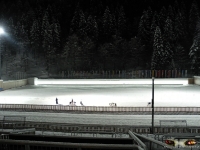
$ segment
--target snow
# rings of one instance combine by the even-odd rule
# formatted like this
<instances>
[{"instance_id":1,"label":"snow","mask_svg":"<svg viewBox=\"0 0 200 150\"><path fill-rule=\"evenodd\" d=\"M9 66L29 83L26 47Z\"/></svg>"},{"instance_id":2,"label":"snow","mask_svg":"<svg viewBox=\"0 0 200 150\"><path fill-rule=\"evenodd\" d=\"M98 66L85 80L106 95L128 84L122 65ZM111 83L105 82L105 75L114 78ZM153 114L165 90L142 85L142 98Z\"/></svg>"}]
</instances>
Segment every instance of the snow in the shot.
<instances>
[{"instance_id":1,"label":"snow","mask_svg":"<svg viewBox=\"0 0 200 150\"><path fill-rule=\"evenodd\" d=\"M9 104L33 104L52 105L56 105L55 99L58 98L59 104L64 105L69 105L69 102L73 99L78 106L82 100L84 105L89 106L109 106L109 103L117 103L117 106L130 106L134 107L138 106L145 107L147 106L148 102L151 102L152 96L152 79L119 80L74 80L54 80L46 80L45 84L44 80L39 80L43 82L41 82L37 85L28 85L23 87L7 90L0 93L0 103ZM154 84L154 103L155 107L169 106L180 107L195 107L200 106L200 100L199 102L200 92L200 86L196 85L190 85L186 84L188 79L155 79Z\"/></svg>"},{"instance_id":2,"label":"snow","mask_svg":"<svg viewBox=\"0 0 200 150\"><path fill-rule=\"evenodd\" d=\"M116 80L115 84L109 84L108 85L109 80L93 80L95 84L83 84L80 82L77 84L41 85L30 85L18 88L8 90L0 92L0 104L33 104L56 105L56 96L60 105L68 105L72 98L79 106L81 100L85 106L109 106L109 103L117 103L117 106L132 106L134 107L139 106L146 107L148 102L150 102L152 98L152 90L151 79L146 80L140 79L135 80L123 80L124 84L119 83L118 81L122 82L122 80ZM151 125L151 115L131 115L101 114L84 114L62 113L51 113L29 112L18 112L0 111L0 116L9 115L22 115L27 117L27 121L49 122L68 123L88 124L123 125ZM161 79L155 79L154 100L155 107L160 106L200 107L199 96L200 98L200 86L196 85L191 85L185 84L188 79L169 79L165 80ZM197 126L200 122L200 115L155 115L155 125L159 125L159 120L187 120L188 126ZM139 84L141 80L141 83L148 80L149 84ZM106 82L107 84L96 84L99 82ZM75 82L80 81L80 80L72 80ZM84 82L87 80L82 80ZM127 84L131 82L131 84Z\"/></svg>"}]
</instances>

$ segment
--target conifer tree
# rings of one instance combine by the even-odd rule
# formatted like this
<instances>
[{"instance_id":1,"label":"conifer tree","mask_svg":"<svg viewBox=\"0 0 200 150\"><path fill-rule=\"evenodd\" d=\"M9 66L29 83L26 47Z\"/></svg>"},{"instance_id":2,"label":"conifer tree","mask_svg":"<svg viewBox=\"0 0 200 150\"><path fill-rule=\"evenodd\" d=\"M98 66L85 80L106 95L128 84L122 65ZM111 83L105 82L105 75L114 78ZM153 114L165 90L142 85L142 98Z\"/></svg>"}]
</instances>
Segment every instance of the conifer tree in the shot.
<instances>
[{"instance_id":1,"label":"conifer tree","mask_svg":"<svg viewBox=\"0 0 200 150\"><path fill-rule=\"evenodd\" d=\"M52 20L52 24L51 27L52 31L53 45L54 48L56 53L60 53L61 41L61 37L60 36L61 32L60 25L59 21L57 19L53 18Z\"/></svg>"},{"instance_id":2,"label":"conifer tree","mask_svg":"<svg viewBox=\"0 0 200 150\"><path fill-rule=\"evenodd\" d=\"M175 35L176 41L179 41L184 38L186 34L185 35L185 31L186 29L184 27L182 15L179 10L176 14L175 21L174 31Z\"/></svg>"},{"instance_id":3,"label":"conifer tree","mask_svg":"<svg viewBox=\"0 0 200 150\"><path fill-rule=\"evenodd\" d=\"M74 35L69 36L64 48L63 55L66 67L66 69L71 70L76 70L81 68L79 67L81 62L80 57L81 57L81 53L80 51L81 49L79 45L79 40L76 34L72 34Z\"/></svg>"},{"instance_id":4,"label":"conifer tree","mask_svg":"<svg viewBox=\"0 0 200 150\"><path fill-rule=\"evenodd\" d=\"M181 0L180 11L181 15L181 19L183 26L184 29L185 31L186 36L188 33L188 27L187 14L185 3L182 1Z\"/></svg>"},{"instance_id":5,"label":"conifer tree","mask_svg":"<svg viewBox=\"0 0 200 150\"><path fill-rule=\"evenodd\" d=\"M110 41L113 33L112 34L113 29L112 26L113 28L112 20L112 16L108 7L107 6L103 15L102 26L103 26L102 31L103 29L103 36L105 41Z\"/></svg>"},{"instance_id":6,"label":"conifer tree","mask_svg":"<svg viewBox=\"0 0 200 150\"><path fill-rule=\"evenodd\" d=\"M168 16L167 19L165 23L164 30L163 39L164 43L164 47L166 54L169 54L166 57L166 64L169 64L167 65L169 68L170 61L171 63L171 67L175 68L173 67L175 67L174 62L174 55L175 47L174 49L175 43L175 36L172 24L172 21Z\"/></svg>"},{"instance_id":7,"label":"conifer tree","mask_svg":"<svg viewBox=\"0 0 200 150\"><path fill-rule=\"evenodd\" d=\"M152 17L152 12L150 7L147 11L144 11L139 23L138 32L138 37L141 41L141 44L144 45L144 53L143 55L146 60L146 64L149 65L146 67L149 67L151 62L151 58L149 57L152 53L153 49L152 45L153 45L152 41L151 37L152 39L151 33Z\"/></svg>"},{"instance_id":8,"label":"conifer tree","mask_svg":"<svg viewBox=\"0 0 200 150\"><path fill-rule=\"evenodd\" d=\"M162 68L165 60L165 55L163 41L160 28L158 27L160 26L157 26L155 32L154 39L153 48L153 52L151 65L151 69L164 69Z\"/></svg>"},{"instance_id":9,"label":"conifer tree","mask_svg":"<svg viewBox=\"0 0 200 150\"><path fill-rule=\"evenodd\" d=\"M80 9L79 4L78 4L75 10L74 15L71 21L70 28L70 34L77 34L77 32L79 28L80 14Z\"/></svg>"},{"instance_id":10,"label":"conifer tree","mask_svg":"<svg viewBox=\"0 0 200 150\"><path fill-rule=\"evenodd\" d=\"M85 16L82 10L80 12L80 16L79 14L80 17L78 31L79 31L78 34L79 37L83 38L87 35L86 30L86 25L87 25L86 21Z\"/></svg>"},{"instance_id":11,"label":"conifer tree","mask_svg":"<svg viewBox=\"0 0 200 150\"><path fill-rule=\"evenodd\" d=\"M157 26L158 26L158 16L156 11L155 10L151 23L151 27L150 31L151 37L151 44L152 42L153 43L155 31ZM154 44L152 44L152 45L153 45Z\"/></svg>"},{"instance_id":12,"label":"conifer tree","mask_svg":"<svg viewBox=\"0 0 200 150\"><path fill-rule=\"evenodd\" d=\"M191 6L189 16L189 28L190 32L189 32L192 38L194 37L196 26L198 21L200 17L199 12L199 10L196 0L194 0Z\"/></svg>"},{"instance_id":13,"label":"conifer tree","mask_svg":"<svg viewBox=\"0 0 200 150\"><path fill-rule=\"evenodd\" d=\"M200 21L199 19L196 27L196 29L195 36L193 40L193 43L190 49L189 55L191 60L191 69L195 75L199 75L200 71Z\"/></svg>"},{"instance_id":14,"label":"conifer tree","mask_svg":"<svg viewBox=\"0 0 200 150\"><path fill-rule=\"evenodd\" d=\"M175 67L181 69L187 69L188 65L187 61L188 63L188 55L186 55L186 51L185 51L184 47L179 44L178 44L175 49L176 50L175 53L174 59L175 57L174 61L175 59Z\"/></svg>"},{"instance_id":15,"label":"conifer tree","mask_svg":"<svg viewBox=\"0 0 200 150\"><path fill-rule=\"evenodd\" d=\"M167 15L172 21L172 25L175 26L173 24L175 20L175 12L172 6L170 5L169 5L168 9L167 13L168 11Z\"/></svg>"},{"instance_id":16,"label":"conifer tree","mask_svg":"<svg viewBox=\"0 0 200 150\"><path fill-rule=\"evenodd\" d=\"M39 24L38 20L34 20L33 24L31 28L30 34L31 38L31 48L32 46L33 54L34 58L36 58L38 52L41 46L42 46L41 43L42 39L41 41L41 33Z\"/></svg>"},{"instance_id":17,"label":"conifer tree","mask_svg":"<svg viewBox=\"0 0 200 150\"><path fill-rule=\"evenodd\" d=\"M125 38L127 28L126 25L126 17L124 12L124 8L122 7L121 7L119 12L118 23L118 35L124 38Z\"/></svg>"},{"instance_id":18,"label":"conifer tree","mask_svg":"<svg viewBox=\"0 0 200 150\"><path fill-rule=\"evenodd\" d=\"M139 40L139 38L135 37L133 38L129 41L129 45L131 53L130 58L131 56L132 61L131 65L133 66L131 67L137 68L139 65L139 67L143 67L145 62L144 63L143 56L143 48L144 48L141 44Z\"/></svg>"},{"instance_id":19,"label":"conifer tree","mask_svg":"<svg viewBox=\"0 0 200 150\"><path fill-rule=\"evenodd\" d=\"M165 7L162 7L162 8L158 16L158 20L159 26L163 32L163 27L164 27L167 16L167 12Z\"/></svg>"},{"instance_id":20,"label":"conifer tree","mask_svg":"<svg viewBox=\"0 0 200 150\"><path fill-rule=\"evenodd\" d=\"M88 37L95 41L97 41L98 37L98 26L95 18L90 15L87 20L86 30L87 34Z\"/></svg>"},{"instance_id":21,"label":"conifer tree","mask_svg":"<svg viewBox=\"0 0 200 150\"><path fill-rule=\"evenodd\" d=\"M42 28L41 32L43 37L42 36L43 42L42 40L43 54L46 59L50 58L49 57L49 53L52 47L52 31L50 26L49 17L49 16L47 9L44 13L42 21L42 25L41 29Z\"/></svg>"}]
</instances>

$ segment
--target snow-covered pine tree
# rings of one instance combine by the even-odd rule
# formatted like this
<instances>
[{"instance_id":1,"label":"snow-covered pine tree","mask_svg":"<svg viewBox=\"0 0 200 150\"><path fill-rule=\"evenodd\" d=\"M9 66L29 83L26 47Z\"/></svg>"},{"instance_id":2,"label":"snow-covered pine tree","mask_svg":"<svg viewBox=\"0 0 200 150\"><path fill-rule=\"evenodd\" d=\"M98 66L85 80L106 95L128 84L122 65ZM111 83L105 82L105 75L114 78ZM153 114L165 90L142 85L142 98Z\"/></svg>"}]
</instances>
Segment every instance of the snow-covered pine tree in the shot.
<instances>
[{"instance_id":1,"label":"snow-covered pine tree","mask_svg":"<svg viewBox=\"0 0 200 150\"><path fill-rule=\"evenodd\" d=\"M77 34L77 32L79 28L80 13L80 10L79 3L78 3L74 13L74 15L71 21L70 26L70 34L72 35L73 34Z\"/></svg>"},{"instance_id":2,"label":"snow-covered pine tree","mask_svg":"<svg viewBox=\"0 0 200 150\"><path fill-rule=\"evenodd\" d=\"M140 39L141 43L144 47L144 51L143 58L147 59L146 60L146 65L147 63L150 67L151 59L149 56L152 54L153 49L152 45L153 45L152 41L154 41L150 38L152 38L151 33L152 18L152 12L150 7L147 11L144 11L139 23L138 32L138 38Z\"/></svg>"},{"instance_id":3,"label":"snow-covered pine tree","mask_svg":"<svg viewBox=\"0 0 200 150\"><path fill-rule=\"evenodd\" d=\"M103 37L104 41L110 41L113 34L112 31L113 31L112 16L110 12L109 7L106 7L105 11L103 15L102 26L103 24L102 29L103 33Z\"/></svg>"},{"instance_id":4,"label":"snow-covered pine tree","mask_svg":"<svg viewBox=\"0 0 200 150\"><path fill-rule=\"evenodd\" d=\"M172 6L170 5L169 5L168 9L167 13L168 11L167 15L172 21L172 26L174 26L175 14L175 12Z\"/></svg>"},{"instance_id":5,"label":"snow-covered pine tree","mask_svg":"<svg viewBox=\"0 0 200 150\"><path fill-rule=\"evenodd\" d=\"M178 68L183 69L187 69L187 66L188 64L187 65L188 59L187 55L188 56L187 54L186 56L186 52L183 46L179 44L175 47L175 54L174 59L175 57L174 61L175 59L175 67Z\"/></svg>"},{"instance_id":6,"label":"snow-covered pine tree","mask_svg":"<svg viewBox=\"0 0 200 150\"><path fill-rule=\"evenodd\" d=\"M125 15L123 6L122 5L119 12L118 21L118 26L117 31L118 35L124 38L126 37L127 33L126 34L127 29L126 22L126 16Z\"/></svg>"},{"instance_id":7,"label":"snow-covered pine tree","mask_svg":"<svg viewBox=\"0 0 200 150\"><path fill-rule=\"evenodd\" d=\"M160 28L159 27L158 25L156 28L154 37L153 50L152 58L151 67L152 70L163 69L163 67L162 69L165 59L165 55L163 41Z\"/></svg>"},{"instance_id":8,"label":"snow-covered pine tree","mask_svg":"<svg viewBox=\"0 0 200 150\"><path fill-rule=\"evenodd\" d=\"M186 35L185 31L186 33L186 29L184 27L182 15L180 11L179 10L176 14L175 19L175 23L174 30L176 41L179 42L180 40L185 38Z\"/></svg>"},{"instance_id":9,"label":"snow-covered pine tree","mask_svg":"<svg viewBox=\"0 0 200 150\"><path fill-rule=\"evenodd\" d=\"M165 23L164 30L163 38L165 51L167 55L166 56L166 62L165 62L169 69L170 63L171 61L171 66L174 68L175 67L174 62L174 51L175 37L173 28L172 23L172 19L171 21L170 17L167 17L167 19Z\"/></svg>"},{"instance_id":10,"label":"snow-covered pine tree","mask_svg":"<svg viewBox=\"0 0 200 150\"><path fill-rule=\"evenodd\" d=\"M87 23L86 28L87 36L92 39L92 40L97 41L98 37L98 26L95 18L90 15L87 19Z\"/></svg>"},{"instance_id":11,"label":"snow-covered pine tree","mask_svg":"<svg viewBox=\"0 0 200 150\"><path fill-rule=\"evenodd\" d=\"M80 16L79 14L80 17L78 31L78 36L82 38L83 38L87 35L86 32L86 25L87 25L86 21L85 16L82 10L80 12Z\"/></svg>"},{"instance_id":12,"label":"snow-covered pine tree","mask_svg":"<svg viewBox=\"0 0 200 150\"><path fill-rule=\"evenodd\" d=\"M190 33L189 31L191 37L193 38L194 36L197 23L200 17L199 10L196 0L193 0L193 2L190 9L189 16L189 29Z\"/></svg>"},{"instance_id":13,"label":"snow-covered pine tree","mask_svg":"<svg viewBox=\"0 0 200 150\"><path fill-rule=\"evenodd\" d=\"M193 43L190 49L189 55L191 59L191 69L194 74L195 75L199 75L200 69L200 44L198 40L194 39Z\"/></svg>"},{"instance_id":14,"label":"snow-covered pine tree","mask_svg":"<svg viewBox=\"0 0 200 150\"><path fill-rule=\"evenodd\" d=\"M164 31L164 35L163 35L165 39L167 39L170 43L172 47L172 49L175 41L175 35L173 27L173 23L171 19L169 18L171 17L167 17L166 21L165 22Z\"/></svg>"},{"instance_id":15,"label":"snow-covered pine tree","mask_svg":"<svg viewBox=\"0 0 200 150\"><path fill-rule=\"evenodd\" d=\"M191 60L191 70L193 71L194 75L199 75L200 71L200 21L199 19L196 27L196 29L195 36L193 40L193 43L190 49L189 55Z\"/></svg>"},{"instance_id":16,"label":"snow-covered pine tree","mask_svg":"<svg viewBox=\"0 0 200 150\"><path fill-rule=\"evenodd\" d=\"M150 28L151 40L153 41L156 28L158 25L158 16L156 11L155 10L151 23L151 30Z\"/></svg>"},{"instance_id":17,"label":"snow-covered pine tree","mask_svg":"<svg viewBox=\"0 0 200 150\"><path fill-rule=\"evenodd\" d=\"M36 20L35 19L31 28L30 34L31 40L31 45L33 56L33 58L36 58L38 56L38 52L41 46L41 33L39 23L37 19Z\"/></svg>"},{"instance_id":18,"label":"snow-covered pine tree","mask_svg":"<svg viewBox=\"0 0 200 150\"><path fill-rule=\"evenodd\" d=\"M163 31L163 27L164 27L167 16L167 12L165 7L163 6L159 13L158 18L159 22L158 20L160 29L162 27L161 31Z\"/></svg>"},{"instance_id":19,"label":"snow-covered pine tree","mask_svg":"<svg viewBox=\"0 0 200 150\"><path fill-rule=\"evenodd\" d=\"M80 58L81 54L79 44L79 39L76 34L72 34L74 35L69 36L67 42L66 41L65 46L63 52L63 57L65 64L63 64L65 69L70 70L77 70L77 69L81 62L80 63Z\"/></svg>"},{"instance_id":20,"label":"snow-covered pine tree","mask_svg":"<svg viewBox=\"0 0 200 150\"><path fill-rule=\"evenodd\" d=\"M59 21L57 19L53 18L52 21L52 26L51 24L52 31L53 45L54 48L56 53L60 53L61 40L61 36L60 33L61 35L61 30Z\"/></svg>"},{"instance_id":21,"label":"snow-covered pine tree","mask_svg":"<svg viewBox=\"0 0 200 150\"><path fill-rule=\"evenodd\" d=\"M21 61L20 60L21 64L21 72L26 72L29 68L28 69L29 54L29 43L30 43L29 41L28 34L23 25L21 27L21 41L19 41L20 43L20 45L17 45L20 47L20 51Z\"/></svg>"}]
</instances>

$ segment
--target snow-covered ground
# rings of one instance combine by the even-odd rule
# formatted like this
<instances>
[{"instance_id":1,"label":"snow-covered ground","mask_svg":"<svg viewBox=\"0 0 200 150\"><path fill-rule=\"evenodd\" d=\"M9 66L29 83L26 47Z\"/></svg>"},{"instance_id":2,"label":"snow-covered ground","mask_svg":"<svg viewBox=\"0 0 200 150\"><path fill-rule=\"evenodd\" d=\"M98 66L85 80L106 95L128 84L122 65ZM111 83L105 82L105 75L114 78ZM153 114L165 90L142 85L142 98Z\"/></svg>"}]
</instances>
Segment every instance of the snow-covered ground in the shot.
<instances>
[{"instance_id":1,"label":"snow-covered ground","mask_svg":"<svg viewBox=\"0 0 200 150\"><path fill-rule=\"evenodd\" d=\"M125 115L105 114L84 114L64 113L52 113L32 112L20 112L4 111L0 111L0 119L4 116L24 116L26 117L26 121L43 122L67 123L74 124L93 124L114 125L124 125L147 126L151 126L152 116L150 115ZM155 126L159 126L160 124L160 120L186 120L188 126L199 126L200 122L200 116L198 115L167 115L169 116L163 115L155 115L154 118L154 122ZM182 123L178 122L177 125L183 125ZM165 125L169 125L169 121L168 123L164 124Z\"/></svg>"},{"instance_id":2,"label":"snow-covered ground","mask_svg":"<svg viewBox=\"0 0 200 150\"><path fill-rule=\"evenodd\" d=\"M137 106L146 107L148 102L151 102L152 96L152 79L119 80L95 80L40 80L43 81L47 81L36 85L30 85L14 89L7 90L0 92L0 103L7 104L35 104L54 105L56 104L55 99L58 98L58 103L62 105L68 105L71 100L75 101L78 106L81 100L85 106L109 106L109 103L117 103L117 106ZM155 107L159 106L196 107L200 106L200 100L199 102L200 94L200 86L196 85L187 85L187 79L155 79L154 92L154 103Z\"/></svg>"},{"instance_id":3,"label":"snow-covered ground","mask_svg":"<svg viewBox=\"0 0 200 150\"><path fill-rule=\"evenodd\" d=\"M96 80L101 83L105 82L107 84L97 84L97 82L94 82L90 84L83 84L83 82L77 82L78 80L72 80L74 84L65 84L63 81L62 84L52 85L47 84L39 85L30 85L14 89L12 89L0 92L0 104L35 104L56 105L55 100L57 96L58 102L63 105L68 105L72 99L77 102L77 105L80 105L81 100L85 106L108 106L112 102L117 103L117 106L139 106L146 107L148 102L150 102L152 98L152 90L151 79L145 80L139 79L134 80L124 80L122 84L118 82L123 80L118 80L112 84L108 84L109 80ZM0 117L3 117L5 115L22 115L27 117L27 121L53 122L68 123L94 124L137 125L151 125L151 115L128 115L96 114L81 114L59 113L51 113L29 112L18 112L0 111ZM200 86L196 85L187 85L187 79L166 79L168 80L160 79L155 79L154 98L155 106L183 106L200 107ZM162 115L155 115L155 125L159 125L159 120L187 120L187 124L191 126L198 126L200 122L200 115L168 115L170 116ZM146 84L139 84L142 83L146 81L150 82ZM131 84L127 84L131 81Z\"/></svg>"}]
</instances>

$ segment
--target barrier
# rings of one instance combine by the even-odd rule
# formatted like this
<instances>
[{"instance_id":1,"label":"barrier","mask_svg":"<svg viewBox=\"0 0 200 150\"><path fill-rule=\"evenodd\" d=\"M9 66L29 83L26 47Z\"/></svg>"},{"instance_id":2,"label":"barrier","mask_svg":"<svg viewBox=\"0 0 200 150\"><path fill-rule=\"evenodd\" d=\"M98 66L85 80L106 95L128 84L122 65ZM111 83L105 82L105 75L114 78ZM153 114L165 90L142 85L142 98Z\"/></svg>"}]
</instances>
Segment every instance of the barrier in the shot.
<instances>
[{"instance_id":1,"label":"barrier","mask_svg":"<svg viewBox=\"0 0 200 150\"><path fill-rule=\"evenodd\" d=\"M188 78L188 84L194 84L194 78Z\"/></svg>"},{"instance_id":2,"label":"barrier","mask_svg":"<svg viewBox=\"0 0 200 150\"><path fill-rule=\"evenodd\" d=\"M37 83L37 78L35 77L31 78L28 78L27 80L27 84L31 85L35 85L36 81Z\"/></svg>"},{"instance_id":3,"label":"barrier","mask_svg":"<svg viewBox=\"0 0 200 150\"><path fill-rule=\"evenodd\" d=\"M27 121L25 127L23 123L24 122L18 122L17 126L13 126L13 124L2 124L1 122L0 126L2 129L2 131L8 129L27 129L34 128L36 132L37 131L42 131L57 132L72 133L70 134L82 132L85 133L87 132L85 131L89 131L93 133L110 134L118 135L121 134L125 134L130 130L137 133L142 134L150 134L151 125L142 126L130 125L115 125L95 124L77 124L61 123L49 122ZM200 133L200 127L198 126L182 126L176 125L178 126L154 126L154 132L159 134L162 133Z\"/></svg>"},{"instance_id":4,"label":"barrier","mask_svg":"<svg viewBox=\"0 0 200 150\"><path fill-rule=\"evenodd\" d=\"M113 78L119 78L123 79L134 78L150 78L153 76L157 78L186 78L190 75L188 75L188 71L183 69L176 69L172 70L109 70L83 71L74 71L76 70L70 71L63 71L59 72L59 74L52 75L52 77L56 78L75 79L94 79Z\"/></svg>"},{"instance_id":5,"label":"barrier","mask_svg":"<svg viewBox=\"0 0 200 150\"><path fill-rule=\"evenodd\" d=\"M18 80L4 81L1 80L0 83L1 88L0 86L0 88L4 90L11 89L11 88L15 88L27 85L28 81L27 83L27 79L22 79L24 80Z\"/></svg>"},{"instance_id":6,"label":"barrier","mask_svg":"<svg viewBox=\"0 0 200 150\"><path fill-rule=\"evenodd\" d=\"M2 128L3 130L4 126L8 126L8 125L12 128L14 128L19 125L24 126L25 126L26 117L20 116L4 116L2 122Z\"/></svg>"},{"instance_id":7,"label":"barrier","mask_svg":"<svg viewBox=\"0 0 200 150\"><path fill-rule=\"evenodd\" d=\"M194 76L194 84L199 85L200 85L200 76Z\"/></svg>"},{"instance_id":8,"label":"barrier","mask_svg":"<svg viewBox=\"0 0 200 150\"><path fill-rule=\"evenodd\" d=\"M90 112L142 112L151 113L151 108L149 107L118 107L100 106L81 106L55 105L43 105L25 104L0 104L0 109L3 110L12 110L35 111L54 111L59 112L71 111ZM200 107L154 107L154 111L157 112L178 112L193 113L197 113L197 115L200 111Z\"/></svg>"},{"instance_id":9,"label":"barrier","mask_svg":"<svg viewBox=\"0 0 200 150\"><path fill-rule=\"evenodd\" d=\"M132 79L117 79L119 80L113 79L109 79L109 81L104 79L96 80L98 79L88 79L82 80L84 79L78 79L74 81L73 79L39 79L35 77L34 78L30 78L21 80L14 80L6 81L0 80L0 91L19 87L24 86L28 84L29 85L49 84L107 84L105 85L113 84L111 85L115 84L120 85L125 84L129 85L134 84L146 85L147 84L152 84L152 83L151 79L140 80L139 78L138 80ZM166 80L160 79L161 80L157 79L154 83L155 84L183 84L181 85L188 84L193 84L193 78L189 78L188 81L185 79L173 80L173 79L169 81L167 78ZM195 77L195 84L199 84L200 86L200 79L196 79Z\"/></svg>"}]
</instances>

